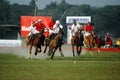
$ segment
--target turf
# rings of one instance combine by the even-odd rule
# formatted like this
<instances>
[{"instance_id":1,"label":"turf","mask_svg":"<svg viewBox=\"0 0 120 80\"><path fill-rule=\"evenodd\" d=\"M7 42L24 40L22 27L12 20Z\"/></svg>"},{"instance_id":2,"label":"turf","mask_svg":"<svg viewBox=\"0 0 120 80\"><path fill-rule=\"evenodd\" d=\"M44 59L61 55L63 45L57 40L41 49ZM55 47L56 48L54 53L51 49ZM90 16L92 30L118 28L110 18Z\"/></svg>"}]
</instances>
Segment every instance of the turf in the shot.
<instances>
[{"instance_id":1,"label":"turf","mask_svg":"<svg viewBox=\"0 0 120 80\"><path fill-rule=\"evenodd\" d=\"M80 56L75 58L69 57L55 57L54 60L46 59L47 60L33 59L31 60L23 58L18 58L20 57L10 54L0 54L0 80L120 80L120 53L116 52L103 52L99 54L95 53L94 52L94 56L90 56L89 54L84 55L80 55Z\"/></svg>"}]
</instances>

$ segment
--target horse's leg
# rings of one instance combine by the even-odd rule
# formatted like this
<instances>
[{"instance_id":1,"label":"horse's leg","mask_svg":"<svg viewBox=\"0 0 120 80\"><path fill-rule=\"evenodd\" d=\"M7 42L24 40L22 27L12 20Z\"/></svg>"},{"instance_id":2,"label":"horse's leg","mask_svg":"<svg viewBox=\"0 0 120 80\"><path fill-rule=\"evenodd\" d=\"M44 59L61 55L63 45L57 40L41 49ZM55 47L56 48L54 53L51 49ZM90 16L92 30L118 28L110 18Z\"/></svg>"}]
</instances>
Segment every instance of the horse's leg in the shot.
<instances>
[{"instance_id":1,"label":"horse's leg","mask_svg":"<svg viewBox=\"0 0 120 80\"><path fill-rule=\"evenodd\" d=\"M51 47L49 46L48 56L50 56L53 51L53 47Z\"/></svg>"},{"instance_id":2,"label":"horse's leg","mask_svg":"<svg viewBox=\"0 0 120 80\"><path fill-rule=\"evenodd\" d=\"M82 48L82 46L77 47L79 48L78 51L78 57L80 55Z\"/></svg>"},{"instance_id":3,"label":"horse's leg","mask_svg":"<svg viewBox=\"0 0 120 80\"><path fill-rule=\"evenodd\" d=\"M47 39L45 39L45 43L44 54L46 53L47 47Z\"/></svg>"},{"instance_id":4,"label":"horse's leg","mask_svg":"<svg viewBox=\"0 0 120 80\"><path fill-rule=\"evenodd\" d=\"M76 51L78 54L78 46L76 44Z\"/></svg>"},{"instance_id":5,"label":"horse's leg","mask_svg":"<svg viewBox=\"0 0 120 80\"><path fill-rule=\"evenodd\" d=\"M100 45L96 45L97 47L97 52L100 53Z\"/></svg>"},{"instance_id":6,"label":"horse's leg","mask_svg":"<svg viewBox=\"0 0 120 80\"><path fill-rule=\"evenodd\" d=\"M29 58L30 59L32 59L32 53L31 55L32 51L32 45L30 45L30 50L29 55L30 53Z\"/></svg>"},{"instance_id":7,"label":"horse's leg","mask_svg":"<svg viewBox=\"0 0 120 80\"><path fill-rule=\"evenodd\" d=\"M36 56L38 52L41 52L41 45L38 47L37 45L35 50L35 54ZM40 50L38 50L39 47Z\"/></svg>"},{"instance_id":8,"label":"horse's leg","mask_svg":"<svg viewBox=\"0 0 120 80\"><path fill-rule=\"evenodd\" d=\"M50 55L50 49L49 47L48 56Z\"/></svg>"},{"instance_id":9,"label":"horse's leg","mask_svg":"<svg viewBox=\"0 0 120 80\"><path fill-rule=\"evenodd\" d=\"M91 56L93 56L92 47L91 45L90 47L90 51L89 52Z\"/></svg>"},{"instance_id":10,"label":"horse's leg","mask_svg":"<svg viewBox=\"0 0 120 80\"><path fill-rule=\"evenodd\" d=\"M40 49L39 52L39 53L42 52L41 48L41 44L38 48Z\"/></svg>"},{"instance_id":11,"label":"horse's leg","mask_svg":"<svg viewBox=\"0 0 120 80\"><path fill-rule=\"evenodd\" d=\"M74 45L72 45L72 47L73 57L75 57L74 49Z\"/></svg>"},{"instance_id":12,"label":"horse's leg","mask_svg":"<svg viewBox=\"0 0 120 80\"><path fill-rule=\"evenodd\" d=\"M61 54L62 57L64 57L61 46L59 46L59 50Z\"/></svg>"},{"instance_id":13,"label":"horse's leg","mask_svg":"<svg viewBox=\"0 0 120 80\"><path fill-rule=\"evenodd\" d=\"M47 45L46 45L44 50L44 54L45 54L47 49Z\"/></svg>"},{"instance_id":14,"label":"horse's leg","mask_svg":"<svg viewBox=\"0 0 120 80\"><path fill-rule=\"evenodd\" d=\"M72 47L73 57L75 57L74 50L74 46L75 42L74 41L74 37L72 37L71 42Z\"/></svg>"},{"instance_id":15,"label":"horse's leg","mask_svg":"<svg viewBox=\"0 0 120 80\"><path fill-rule=\"evenodd\" d=\"M51 56L51 59L53 59L55 53L58 47L57 46L54 50L53 48L53 52Z\"/></svg>"},{"instance_id":16,"label":"horse's leg","mask_svg":"<svg viewBox=\"0 0 120 80\"><path fill-rule=\"evenodd\" d=\"M37 55L38 51L38 47L36 47L35 50L35 55Z\"/></svg>"},{"instance_id":17,"label":"horse's leg","mask_svg":"<svg viewBox=\"0 0 120 80\"><path fill-rule=\"evenodd\" d=\"M80 55L81 51L81 46L76 46L76 48L78 56Z\"/></svg>"}]
</instances>

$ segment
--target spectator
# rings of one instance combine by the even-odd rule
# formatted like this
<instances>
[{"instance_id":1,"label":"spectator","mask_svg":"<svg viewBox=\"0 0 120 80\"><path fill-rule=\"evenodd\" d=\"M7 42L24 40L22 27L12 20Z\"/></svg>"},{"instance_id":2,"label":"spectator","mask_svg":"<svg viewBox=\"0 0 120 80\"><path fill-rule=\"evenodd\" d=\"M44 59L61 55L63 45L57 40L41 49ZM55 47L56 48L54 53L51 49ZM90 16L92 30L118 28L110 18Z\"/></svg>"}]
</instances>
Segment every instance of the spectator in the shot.
<instances>
[{"instance_id":1,"label":"spectator","mask_svg":"<svg viewBox=\"0 0 120 80\"><path fill-rule=\"evenodd\" d=\"M104 48L110 48L112 45L112 39L109 34L108 32L107 35L105 37L105 44Z\"/></svg>"},{"instance_id":2,"label":"spectator","mask_svg":"<svg viewBox=\"0 0 120 80\"><path fill-rule=\"evenodd\" d=\"M118 38L117 42L116 40L115 48L120 48L120 38Z\"/></svg>"}]
</instances>

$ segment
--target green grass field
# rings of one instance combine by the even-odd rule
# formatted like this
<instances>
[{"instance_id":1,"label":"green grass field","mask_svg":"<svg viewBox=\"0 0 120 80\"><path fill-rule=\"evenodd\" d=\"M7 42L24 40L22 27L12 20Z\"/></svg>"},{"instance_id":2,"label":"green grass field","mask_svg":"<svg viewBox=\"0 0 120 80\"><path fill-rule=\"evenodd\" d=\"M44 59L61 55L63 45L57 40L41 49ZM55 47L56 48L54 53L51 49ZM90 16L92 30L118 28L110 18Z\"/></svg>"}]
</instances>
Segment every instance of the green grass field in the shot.
<instances>
[{"instance_id":1,"label":"green grass field","mask_svg":"<svg viewBox=\"0 0 120 80\"><path fill-rule=\"evenodd\" d=\"M95 53L94 52L94 56L90 56L89 54L83 55L80 56L75 58L69 57L63 57L65 58L59 57L55 57L53 61L52 61L49 59L44 60L36 59L28 60L30 59L21 58L17 56L10 54L0 54L0 80L120 80L120 53L116 52L111 52L113 53L107 52L103 52L99 54Z\"/></svg>"}]
</instances>

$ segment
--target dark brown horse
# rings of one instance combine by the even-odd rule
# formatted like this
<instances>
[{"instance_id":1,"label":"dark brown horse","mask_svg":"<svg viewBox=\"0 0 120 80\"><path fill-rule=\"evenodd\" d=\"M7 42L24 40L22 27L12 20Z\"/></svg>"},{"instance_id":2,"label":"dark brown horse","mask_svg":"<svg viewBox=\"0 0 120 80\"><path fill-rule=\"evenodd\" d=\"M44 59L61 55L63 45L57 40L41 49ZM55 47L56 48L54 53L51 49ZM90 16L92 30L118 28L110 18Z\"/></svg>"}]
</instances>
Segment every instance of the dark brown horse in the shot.
<instances>
[{"instance_id":1,"label":"dark brown horse","mask_svg":"<svg viewBox=\"0 0 120 80\"><path fill-rule=\"evenodd\" d=\"M27 36L26 38L27 48L29 44L30 47L29 52L30 55L29 58L30 60L32 57L32 53L31 55L32 51L32 48L34 45L35 49L35 54L36 56L38 52L41 52L42 41L43 39L42 40L44 29L42 29L40 33L34 34L33 39L31 40L28 39L31 38ZM29 43L28 42L29 40Z\"/></svg>"},{"instance_id":2,"label":"dark brown horse","mask_svg":"<svg viewBox=\"0 0 120 80\"><path fill-rule=\"evenodd\" d=\"M61 41L62 37L62 33L60 31L55 37L54 39L50 40L49 47L48 55L51 55L51 59L53 59L55 53L58 48L59 48L59 50L61 54L61 56L64 56L62 52L61 45L62 47L62 39Z\"/></svg>"},{"instance_id":3,"label":"dark brown horse","mask_svg":"<svg viewBox=\"0 0 120 80\"><path fill-rule=\"evenodd\" d=\"M74 57L75 57L74 48L75 44L76 46L77 55L79 56L81 52L83 43L83 33L82 35L81 30L78 30L75 35L76 36L72 36L71 41L72 48L73 56Z\"/></svg>"}]
</instances>

